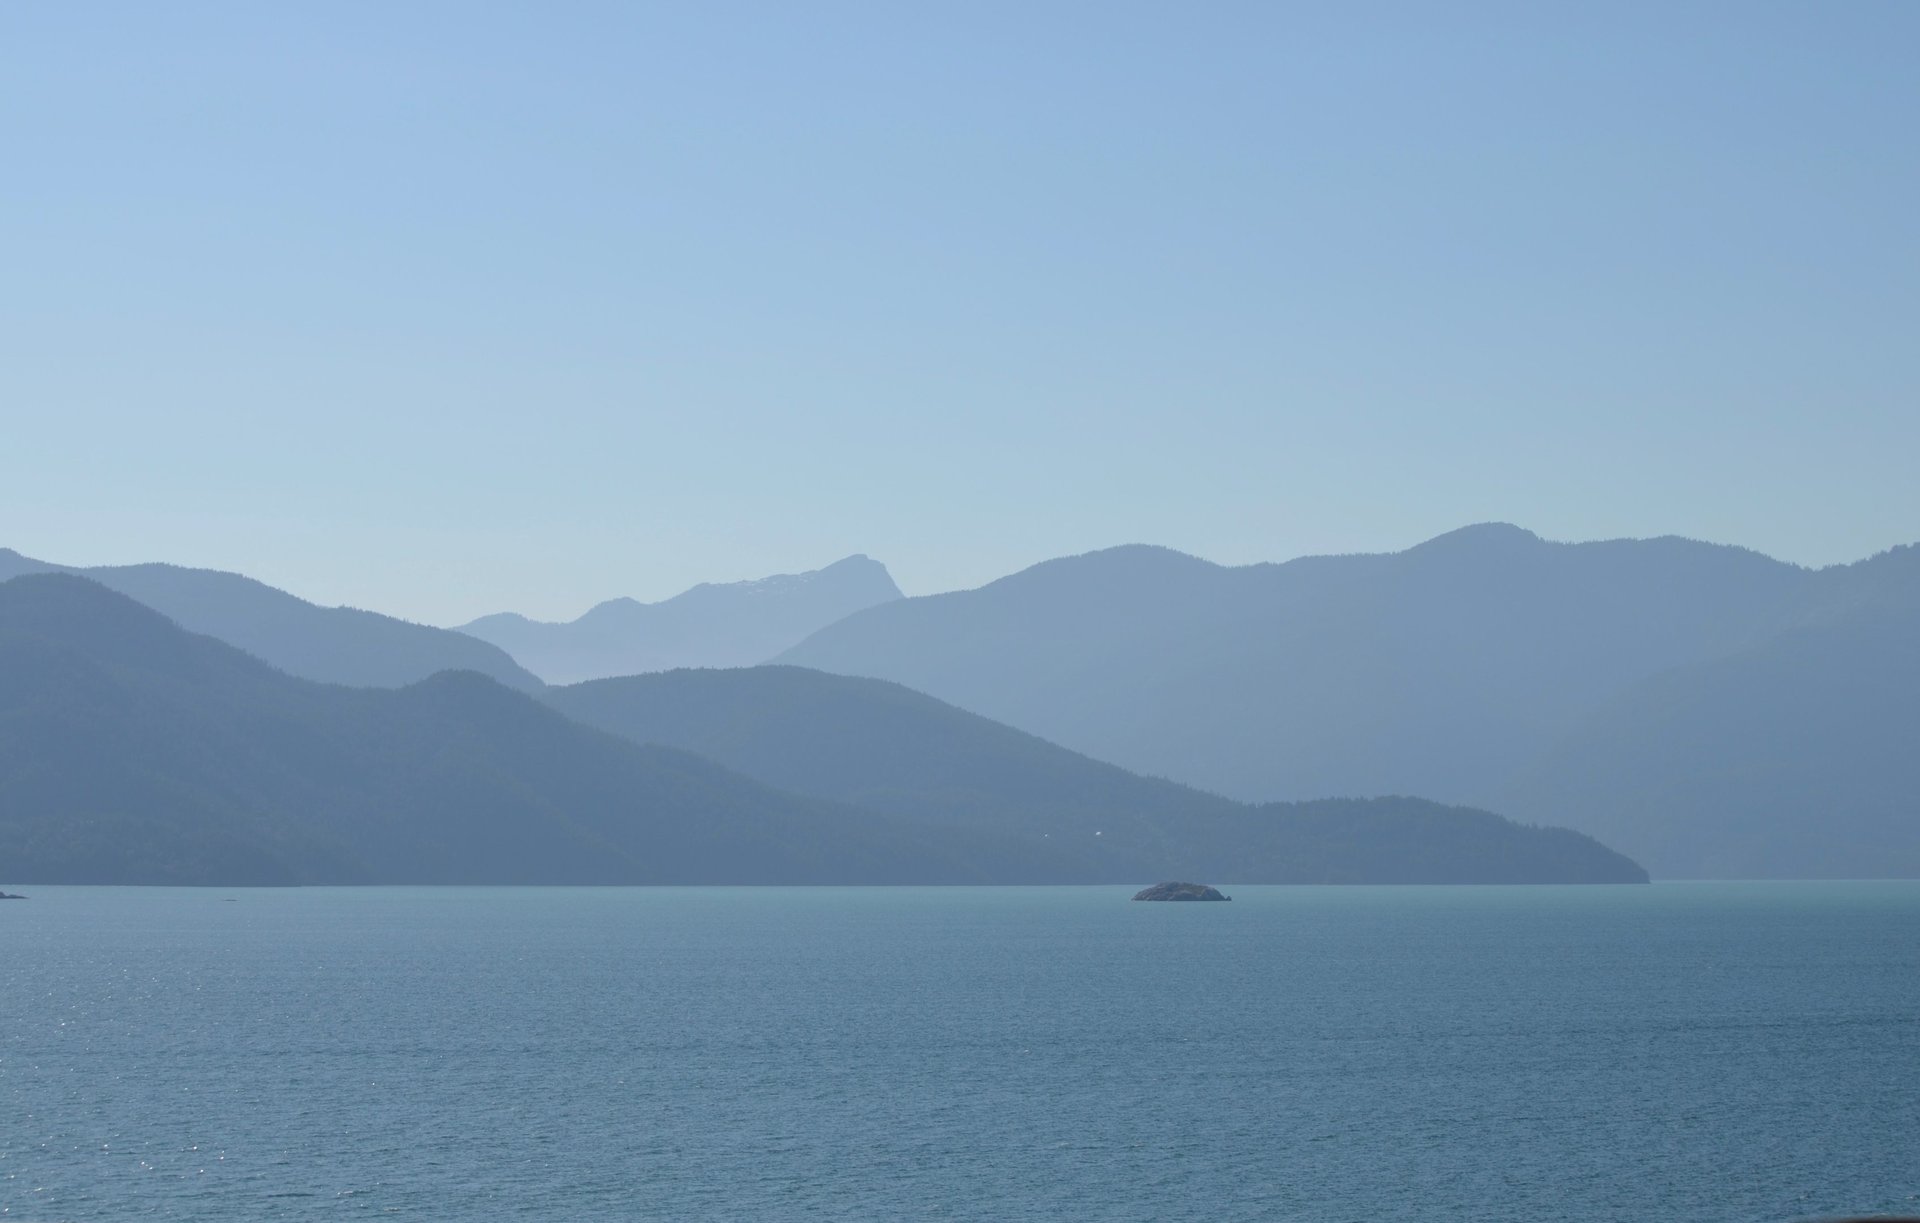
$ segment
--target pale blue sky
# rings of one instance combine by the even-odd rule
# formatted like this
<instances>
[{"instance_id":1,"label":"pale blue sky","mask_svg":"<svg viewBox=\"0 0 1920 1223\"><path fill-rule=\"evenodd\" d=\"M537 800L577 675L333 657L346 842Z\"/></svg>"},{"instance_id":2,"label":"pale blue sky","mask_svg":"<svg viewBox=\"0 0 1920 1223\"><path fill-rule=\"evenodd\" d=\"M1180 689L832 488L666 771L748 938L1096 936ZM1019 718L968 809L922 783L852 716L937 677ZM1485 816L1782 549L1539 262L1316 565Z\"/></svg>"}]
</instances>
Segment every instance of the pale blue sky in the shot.
<instances>
[{"instance_id":1,"label":"pale blue sky","mask_svg":"<svg viewBox=\"0 0 1920 1223\"><path fill-rule=\"evenodd\" d=\"M1920 533L1920 4L880 4L347 4L10 4L0 7L0 545L76 564L161 559L242 570L306 595L444 623L499 609L570 616L598 599L812 567L859 550L883 559L912 594L976 584L1049 556L1144 540L1231 562L1401 547L1470 521L1509 519L1556 539L1675 533L1747 545L1806 564L1855 559Z\"/></svg>"}]
</instances>

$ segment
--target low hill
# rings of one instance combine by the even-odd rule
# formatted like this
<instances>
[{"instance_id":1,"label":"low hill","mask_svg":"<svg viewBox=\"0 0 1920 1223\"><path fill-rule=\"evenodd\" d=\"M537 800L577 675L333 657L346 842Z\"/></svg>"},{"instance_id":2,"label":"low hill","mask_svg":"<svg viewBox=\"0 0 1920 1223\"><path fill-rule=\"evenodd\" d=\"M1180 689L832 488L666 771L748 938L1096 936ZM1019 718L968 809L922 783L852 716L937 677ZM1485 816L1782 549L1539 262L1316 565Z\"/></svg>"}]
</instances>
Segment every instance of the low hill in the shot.
<instances>
[{"instance_id":1,"label":"low hill","mask_svg":"<svg viewBox=\"0 0 1920 1223\"><path fill-rule=\"evenodd\" d=\"M701 585L652 605L623 597L598 604L571 623L538 622L511 612L485 616L457 629L492 644L550 683L571 683L581 680L689 667L737 667L761 662L853 612L902 597L883 564L857 554L815 571L735 583Z\"/></svg>"},{"instance_id":2,"label":"low hill","mask_svg":"<svg viewBox=\"0 0 1920 1223\"><path fill-rule=\"evenodd\" d=\"M0 581L29 573L64 573L88 578L162 613L188 630L214 637L269 663L288 674L321 682L358 686L399 687L447 670L473 670L521 691L539 688L539 681L500 649L459 633L357 609L321 607L242 575L162 564L75 568L32 559L0 548Z\"/></svg>"},{"instance_id":3,"label":"low hill","mask_svg":"<svg viewBox=\"0 0 1920 1223\"><path fill-rule=\"evenodd\" d=\"M684 748L783 789L992 836L1039 833L1054 844L1091 845L1141 861L1149 877L1191 875L1238 882L1576 882L1645 880L1638 866L1587 837L1559 829L1522 826L1495 815L1408 798L1328 800L1251 807L1170 782L1136 775L887 682L831 675L794 667L771 666L732 670L686 670L548 689L543 699L583 722L639 741Z\"/></svg>"},{"instance_id":4,"label":"low hill","mask_svg":"<svg viewBox=\"0 0 1920 1223\"><path fill-rule=\"evenodd\" d=\"M1241 804L1167 781L1142 777L889 682L834 675L797 667L766 666L736 669L687 669L549 688L542 699L577 720L639 742L669 745L696 753L783 789L920 815L1016 826L1052 822L1064 829L1129 819L1225 813L1242 810Z\"/></svg>"}]
</instances>

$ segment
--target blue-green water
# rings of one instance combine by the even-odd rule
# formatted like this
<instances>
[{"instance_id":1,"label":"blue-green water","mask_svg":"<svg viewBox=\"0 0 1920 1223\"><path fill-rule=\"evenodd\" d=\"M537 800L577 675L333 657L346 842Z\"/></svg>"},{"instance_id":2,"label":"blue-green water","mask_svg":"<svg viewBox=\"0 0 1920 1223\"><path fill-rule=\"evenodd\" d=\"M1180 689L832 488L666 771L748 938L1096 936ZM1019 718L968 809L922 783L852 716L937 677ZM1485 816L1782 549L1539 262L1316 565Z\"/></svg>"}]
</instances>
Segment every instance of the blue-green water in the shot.
<instances>
[{"instance_id":1,"label":"blue-green water","mask_svg":"<svg viewBox=\"0 0 1920 1223\"><path fill-rule=\"evenodd\" d=\"M1866 1211L1920 1213L1920 884L1865 883L1561 888L1237 888L1231 905L1130 905L1126 889L407 889L235 891L45 888L0 908L0 1219L259 1218L1362 1220L1383 1218L1769 1220Z\"/></svg>"}]
</instances>

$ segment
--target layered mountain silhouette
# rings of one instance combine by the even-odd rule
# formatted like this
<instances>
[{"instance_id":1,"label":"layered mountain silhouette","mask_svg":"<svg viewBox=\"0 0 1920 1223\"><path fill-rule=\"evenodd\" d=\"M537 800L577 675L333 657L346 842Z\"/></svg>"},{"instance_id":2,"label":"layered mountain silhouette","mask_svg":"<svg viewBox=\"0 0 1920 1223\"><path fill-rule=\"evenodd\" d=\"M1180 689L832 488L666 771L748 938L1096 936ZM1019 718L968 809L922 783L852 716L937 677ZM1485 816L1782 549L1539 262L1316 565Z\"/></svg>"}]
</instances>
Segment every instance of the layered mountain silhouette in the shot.
<instances>
[{"instance_id":1,"label":"layered mountain silhouette","mask_svg":"<svg viewBox=\"0 0 1920 1223\"><path fill-rule=\"evenodd\" d=\"M1641 880L1644 871L1588 838L1559 829L1522 826L1488 813L1403 797L1247 805L1105 764L894 684L779 666L732 670L689 670L604 680L548 690L545 700L584 722L641 742L682 747L779 788L997 838L1037 833L1052 846L1095 846L1152 864L1154 876L1192 874L1250 882L1580 882Z\"/></svg>"},{"instance_id":2,"label":"layered mountain silhouette","mask_svg":"<svg viewBox=\"0 0 1920 1223\"><path fill-rule=\"evenodd\" d=\"M999 809L942 808L937 775L879 771L899 789L935 791L933 798L846 800L825 791L874 794L870 779L817 787L818 796L785 792L680 749L639 744L589 727L477 673L446 673L395 691L301 681L83 578L55 573L0 582L0 878L22 882L296 883L301 882L644 883L1140 881L1198 863L1229 880L1640 880L1638 867L1582 836L1404 800L1277 812L1252 811L1123 774L904 693L940 738L957 718L987 747L958 750L962 763L991 772L1009 744L1029 758L1026 777L1006 768L975 792L1009 794ZM1019 817L1056 804L1019 795L1023 787L1078 773L1107 791L1091 798L1055 795L1067 815L1054 824ZM786 716L826 716L828 707L801 698ZM956 750L927 740L921 768ZM1116 817L1107 828L1087 825L1112 798ZM1129 788L1161 796L1118 810ZM864 768L857 752L840 767Z\"/></svg>"},{"instance_id":3,"label":"layered mountain silhouette","mask_svg":"<svg viewBox=\"0 0 1920 1223\"><path fill-rule=\"evenodd\" d=\"M777 792L686 753L631 744L575 724L530 698L472 672L446 673L400 690L350 689L295 679L211 638L188 634L152 611L84 579L52 574L0 583L0 875L24 881L233 883L310 882L837 882L974 879L985 873L952 838L938 846L894 820Z\"/></svg>"},{"instance_id":4,"label":"layered mountain silhouette","mask_svg":"<svg viewBox=\"0 0 1920 1223\"><path fill-rule=\"evenodd\" d=\"M1912 855L1920 822L1862 817L1857 835L1831 832L1830 805L1867 787L1883 805L1909 786L1880 729L1899 709L1874 705L1863 658L1904 666L1884 637L1866 637L1880 612L1912 604L1920 587L1920 554L1904 548L1856 565L1809 571L1746 550L1673 538L1562 545L1498 524L1462 529L1399 554L1325 557L1230 569L1160 548L1128 547L1045 563L974 591L904 600L851 615L780 656L780 662L898 682L1100 759L1248 800L1402 792L1483 805L1592 832L1666 876L1772 873L1883 874ZM1814 707L1843 722L1854 752L1829 751L1822 736L1798 735ZM1784 659L1810 657L1818 640L1830 660L1857 646L1856 671L1793 670ZM1723 718L1738 703L1767 733L1728 738ZM1760 668L1775 658L1770 681L1736 682L1707 664ZM1755 807L1754 788L1792 774L1796 788ZM1660 804L1639 791L1663 770L1692 780L1666 786ZM1717 766L1669 746L1684 738L1723 754ZM1645 704L1678 721L1652 736ZM1714 837L1737 825L1740 841L1721 850ZM1785 847L1828 846L1811 859ZM1676 710L1676 687L1696 693Z\"/></svg>"},{"instance_id":5,"label":"layered mountain silhouette","mask_svg":"<svg viewBox=\"0 0 1920 1223\"><path fill-rule=\"evenodd\" d=\"M538 622L514 613L491 614L459 627L459 631L493 644L551 684L688 667L737 667L761 662L849 614L902 597L883 564L857 554L815 571L726 584L702 584L662 602L646 604L625 597L603 602L569 623Z\"/></svg>"},{"instance_id":6,"label":"layered mountain silhouette","mask_svg":"<svg viewBox=\"0 0 1920 1223\"><path fill-rule=\"evenodd\" d=\"M1341 878L1330 843L1301 840L1322 816L1331 830L1405 818L1415 823L1354 841L1354 877L1380 878L1390 844L1415 844L1440 864L1477 814L1402 798L1358 807L1317 803L1326 796L1411 794L1587 832L1667 877L1920 875L1915 693L1920 691L1920 548L1899 548L1857 564L1810 571L1740 549L1674 539L1555 545L1509 525L1459 530L1402 553L1226 568L1161 548L1129 547L1049 562L971 592L902 600L881 567L860 557L800 578L702 588L639 612L680 617L682 645L704 633L711 651L740 650L758 633L821 591L864 589L871 602L781 655L806 667L672 672L552 690L487 642L366 612L320 608L241 576L154 564L76 571L0 551L0 573L78 572L299 678L366 687L404 687L449 670L479 671L625 739L691 750L779 792L773 799L881 819L872 837L937 837L904 857L877 859L915 879L1080 880L1173 876L1228 879ZM367 869L307 842L287 861L329 862L342 879ZM1493 841L1456 860L1485 878ZM1494 842L1539 846L1489 815ZM308 810L245 796L234 810ZM1521 853L1518 873L1562 870ZM219 790L184 781L160 786L202 796ZM12 707L24 725L55 704ZM259 830L216 842L239 852ZM275 726L286 719L258 708L247 717ZM660 652L615 667L664 665ZM1261 823L1235 801L1267 804ZM103 706L91 726L123 715Z\"/></svg>"},{"instance_id":7,"label":"layered mountain silhouette","mask_svg":"<svg viewBox=\"0 0 1920 1223\"><path fill-rule=\"evenodd\" d=\"M353 608L324 608L239 574L161 564L77 568L27 558L12 550L0 549L0 582L23 574L62 573L81 575L155 609L187 629L222 640L296 677L357 686L399 687L447 670L473 670L522 691L537 688L540 682L500 649L458 633Z\"/></svg>"}]
</instances>

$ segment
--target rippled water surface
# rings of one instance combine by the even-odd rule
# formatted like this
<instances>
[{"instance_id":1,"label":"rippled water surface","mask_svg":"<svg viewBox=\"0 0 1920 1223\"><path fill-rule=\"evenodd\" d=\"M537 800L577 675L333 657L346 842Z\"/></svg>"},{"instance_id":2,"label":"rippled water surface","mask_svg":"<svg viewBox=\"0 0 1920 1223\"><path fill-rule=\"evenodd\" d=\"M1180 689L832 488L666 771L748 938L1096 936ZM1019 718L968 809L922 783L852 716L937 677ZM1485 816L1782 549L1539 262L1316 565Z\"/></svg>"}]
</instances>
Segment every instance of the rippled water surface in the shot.
<instances>
[{"instance_id":1,"label":"rippled water surface","mask_svg":"<svg viewBox=\"0 0 1920 1223\"><path fill-rule=\"evenodd\" d=\"M1637 888L1236 888L1232 905L1130 905L1127 889L30 889L32 900L0 904L0 1218L895 1219L1795 1219L1836 1212L1920 1212L1920 884L1661 884Z\"/></svg>"}]
</instances>

